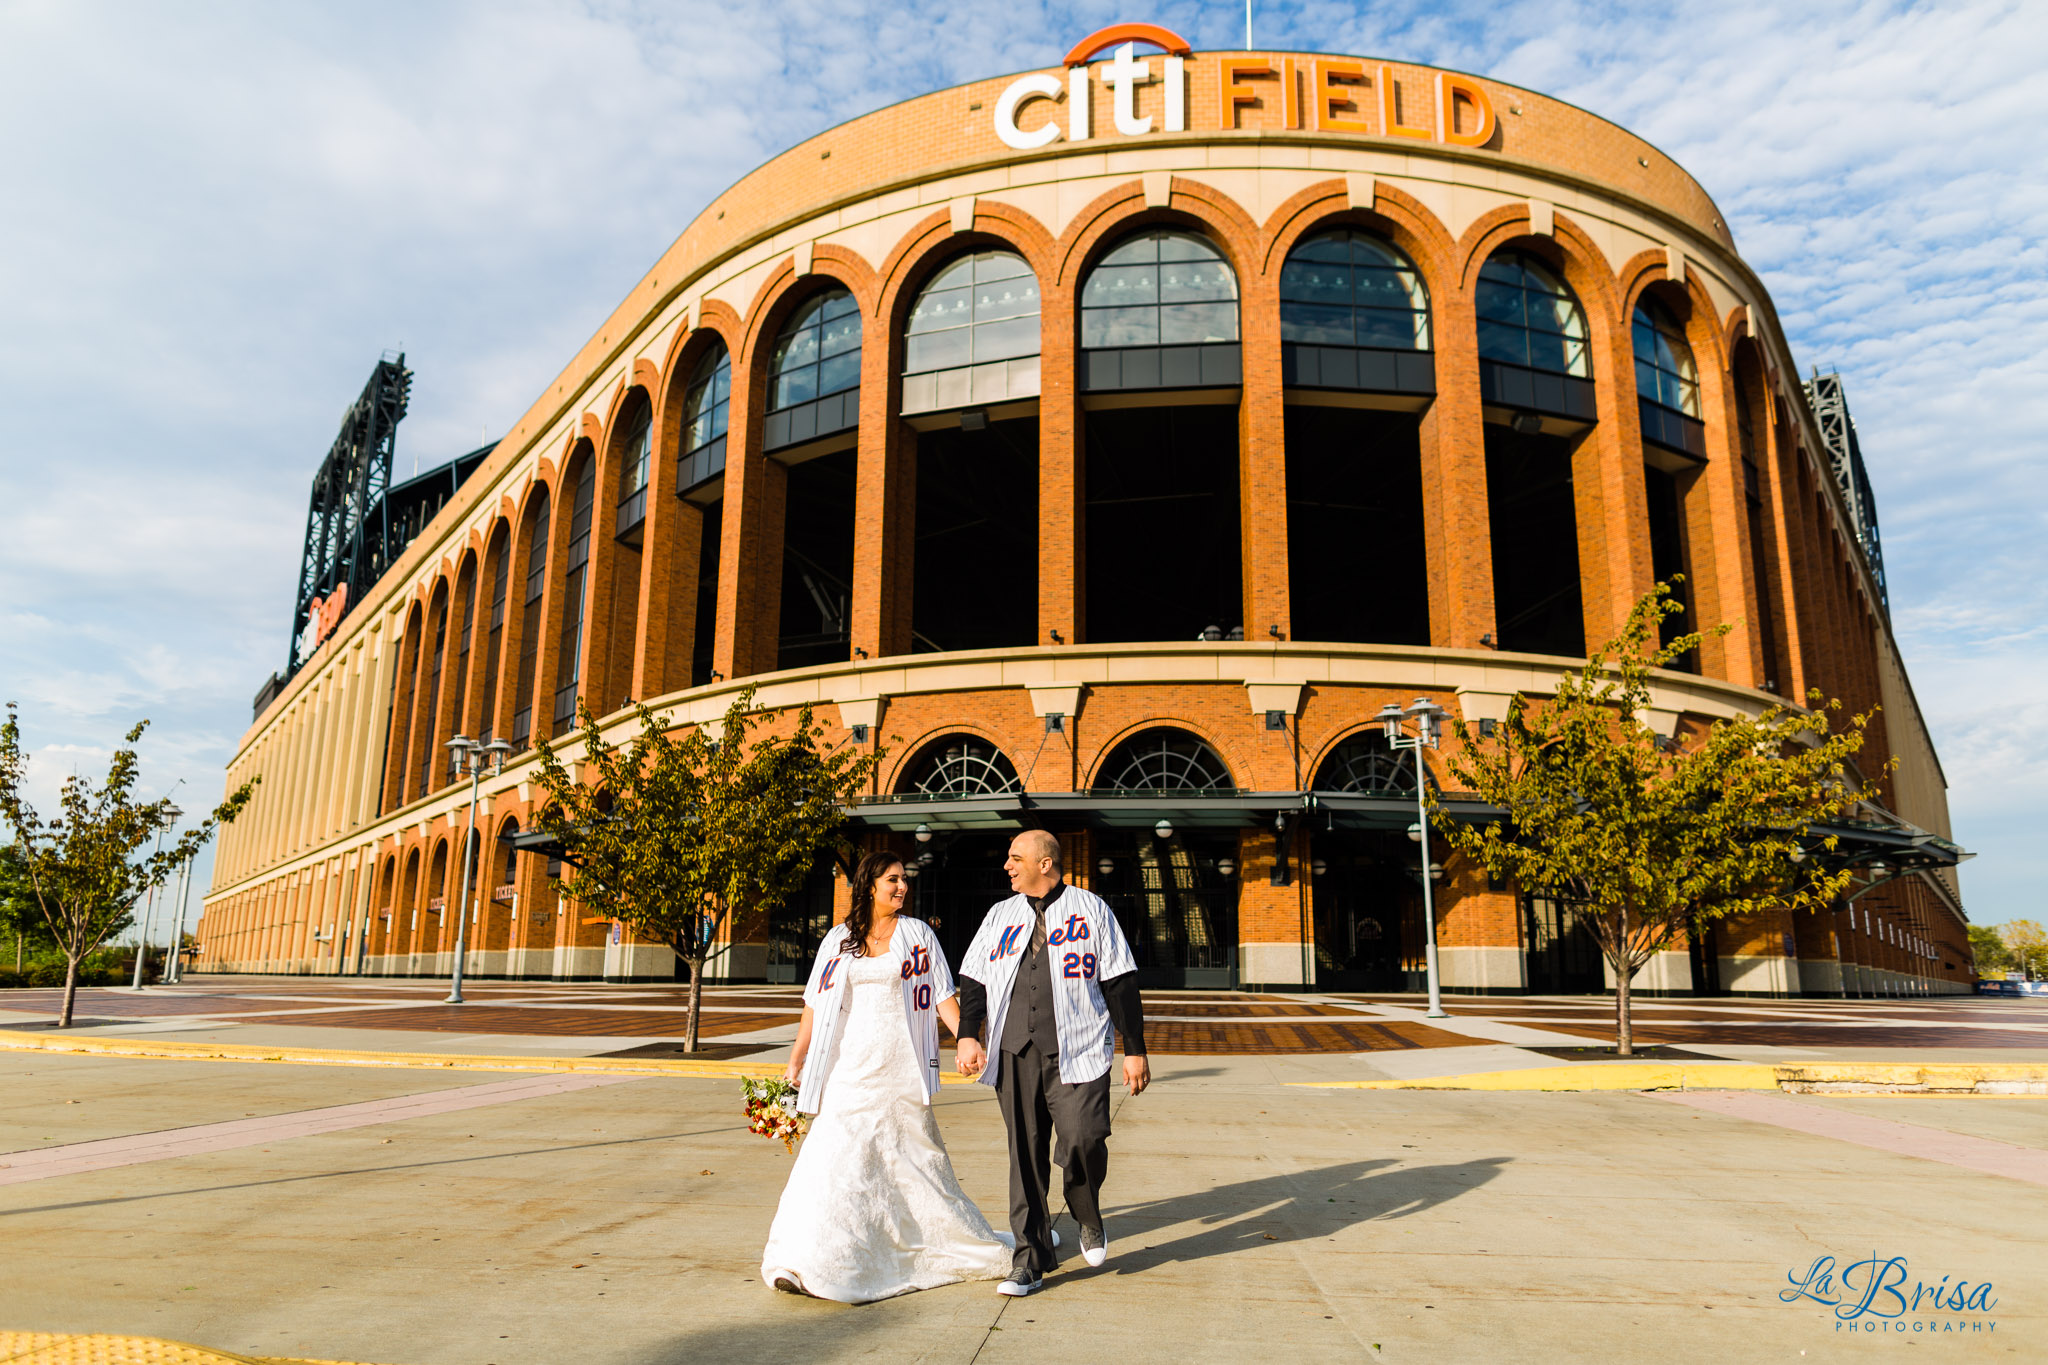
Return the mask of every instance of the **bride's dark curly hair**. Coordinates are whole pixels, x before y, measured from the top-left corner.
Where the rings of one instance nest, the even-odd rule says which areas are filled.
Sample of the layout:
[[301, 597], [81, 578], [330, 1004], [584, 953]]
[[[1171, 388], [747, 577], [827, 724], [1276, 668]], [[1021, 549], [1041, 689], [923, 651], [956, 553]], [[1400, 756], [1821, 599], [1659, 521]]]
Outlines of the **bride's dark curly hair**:
[[866, 854], [859, 864], [852, 879], [851, 892], [851, 908], [845, 924], [848, 934], [841, 951], [857, 958], [865, 955], [867, 938], [873, 926], [874, 916], [874, 889], [877, 882], [893, 867], [904, 865], [905, 861], [901, 855], [887, 850], [879, 850]]

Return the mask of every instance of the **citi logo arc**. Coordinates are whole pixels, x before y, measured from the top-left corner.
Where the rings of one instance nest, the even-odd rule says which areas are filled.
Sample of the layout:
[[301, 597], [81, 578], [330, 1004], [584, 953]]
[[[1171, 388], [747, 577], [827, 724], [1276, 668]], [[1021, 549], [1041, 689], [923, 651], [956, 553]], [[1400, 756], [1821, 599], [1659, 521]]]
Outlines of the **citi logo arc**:
[[[1489, 148], [1501, 128], [1489, 94], [1476, 80], [1453, 72], [1437, 71], [1427, 92], [1434, 111], [1434, 124], [1416, 123], [1414, 89], [1403, 89], [1389, 64], [1343, 58], [1243, 55], [1218, 59], [1215, 127], [1226, 130], [1243, 127], [1252, 108], [1261, 109], [1267, 128], [1409, 139], [1470, 148]], [[1093, 85], [1099, 82], [1111, 91], [1111, 118], [1116, 134], [1132, 138], [1155, 132], [1155, 114], [1139, 112], [1139, 88], [1155, 82], [1154, 61], [1137, 53], [1139, 43], [1160, 49], [1158, 130], [1170, 133], [1188, 132], [1191, 45], [1176, 33], [1154, 24], [1124, 23], [1102, 29], [1078, 42], [1064, 57], [1065, 78], [1042, 72], [1019, 77], [1003, 90], [993, 109], [993, 129], [1006, 147], [1021, 151], [1038, 150], [1062, 139], [1075, 144], [1093, 139]], [[1034, 108], [1037, 102], [1065, 100], [1065, 122]], [[1112, 59], [1090, 67], [1106, 51]]]

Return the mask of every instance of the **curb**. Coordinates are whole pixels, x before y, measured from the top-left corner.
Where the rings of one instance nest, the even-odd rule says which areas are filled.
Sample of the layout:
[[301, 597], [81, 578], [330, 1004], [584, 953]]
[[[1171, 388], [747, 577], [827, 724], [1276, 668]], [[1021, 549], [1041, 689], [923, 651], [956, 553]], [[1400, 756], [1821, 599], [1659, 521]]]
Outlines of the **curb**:
[[1293, 1082], [1292, 1087], [1325, 1089], [1518, 1091], [1777, 1090], [1790, 1093], [1886, 1095], [2048, 1095], [2048, 1065], [2001, 1063], [1801, 1063], [1797, 1064], [1723, 1063], [1672, 1064], [1615, 1062], [1572, 1066], [1544, 1067], [1398, 1080]]
[[[142, 1038], [69, 1037], [0, 1031], [0, 1051], [24, 1051], [150, 1059], [370, 1067], [489, 1072], [585, 1073], [727, 1079], [781, 1072], [775, 1064], [735, 1060], [439, 1054], [164, 1041]], [[941, 1075], [942, 1084], [974, 1084], [974, 1078], [948, 1072]], [[0, 1365], [12, 1365], [9, 1357], [0, 1354]]]
[[303, 1360], [298, 1358], [254, 1357], [162, 1339], [114, 1335], [17, 1332], [0, 1330], [0, 1365], [349, 1365], [345, 1362]]

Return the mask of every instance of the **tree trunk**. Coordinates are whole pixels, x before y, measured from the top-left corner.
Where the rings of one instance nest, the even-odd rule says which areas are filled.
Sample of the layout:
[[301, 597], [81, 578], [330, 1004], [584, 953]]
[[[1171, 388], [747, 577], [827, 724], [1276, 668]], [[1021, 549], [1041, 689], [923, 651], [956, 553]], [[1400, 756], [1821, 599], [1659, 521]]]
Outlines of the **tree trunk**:
[[1630, 986], [1633, 972], [1628, 956], [1624, 955], [1622, 961], [1616, 965], [1616, 1022], [1617, 1032], [1616, 1055], [1620, 1057], [1632, 1056], [1632, 1031]]
[[685, 959], [689, 967], [689, 997], [685, 1044], [685, 1053], [693, 1053], [698, 1050], [699, 1027], [702, 983], [702, 959], [693, 956]]
[[67, 971], [60, 1017], [57, 1027], [66, 1029], [72, 1025], [77, 985], [79, 958], [67, 953]]

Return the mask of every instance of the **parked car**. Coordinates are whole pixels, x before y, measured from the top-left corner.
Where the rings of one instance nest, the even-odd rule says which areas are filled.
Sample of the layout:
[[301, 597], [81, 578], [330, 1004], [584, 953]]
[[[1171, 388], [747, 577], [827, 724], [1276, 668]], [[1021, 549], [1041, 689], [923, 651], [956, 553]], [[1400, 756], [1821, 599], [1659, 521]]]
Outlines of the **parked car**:
[[1977, 994], [2005, 997], [2031, 996], [2048, 998], [2048, 982], [2009, 980], [1986, 980], [1977, 982]]

